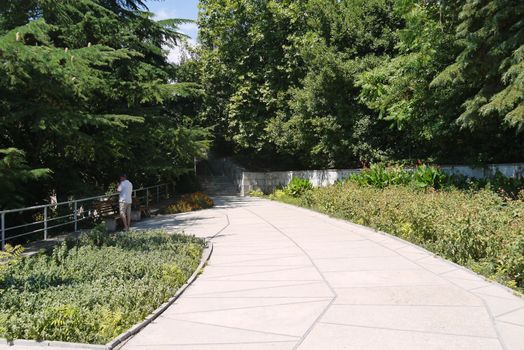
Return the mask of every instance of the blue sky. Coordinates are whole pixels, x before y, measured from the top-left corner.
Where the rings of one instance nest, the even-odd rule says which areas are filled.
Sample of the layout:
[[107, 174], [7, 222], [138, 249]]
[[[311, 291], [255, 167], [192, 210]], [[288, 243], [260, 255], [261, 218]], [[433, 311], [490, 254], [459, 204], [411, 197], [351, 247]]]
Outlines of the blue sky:
[[[198, 12], [198, 0], [170, 0], [156, 1], [148, 0], [146, 3], [150, 11], [156, 14], [156, 19], [177, 18], [184, 18], [196, 20]], [[185, 24], [180, 27], [180, 31], [190, 36], [194, 40], [196, 41], [198, 33], [198, 29], [196, 24]]]

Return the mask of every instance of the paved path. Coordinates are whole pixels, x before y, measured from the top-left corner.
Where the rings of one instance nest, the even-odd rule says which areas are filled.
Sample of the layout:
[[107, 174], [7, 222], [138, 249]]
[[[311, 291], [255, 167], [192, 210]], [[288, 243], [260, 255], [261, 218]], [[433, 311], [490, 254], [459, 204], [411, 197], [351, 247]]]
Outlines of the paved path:
[[489, 282], [468, 271], [435, 257], [423, 250], [400, 240], [354, 225], [303, 209], [261, 199], [230, 197], [213, 209], [150, 221], [145, 226], [163, 226], [171, 230], [184, 230], [202, 237], [214, 236], [214, 252], [203, 274], [170, 309], [126, 344], [123, 349], [247, 349], [370, 349], [377, 350], [440, 349], [487, 350], [495, 349], [524, 350], [524, 299], [515, 296], [505, 288]]

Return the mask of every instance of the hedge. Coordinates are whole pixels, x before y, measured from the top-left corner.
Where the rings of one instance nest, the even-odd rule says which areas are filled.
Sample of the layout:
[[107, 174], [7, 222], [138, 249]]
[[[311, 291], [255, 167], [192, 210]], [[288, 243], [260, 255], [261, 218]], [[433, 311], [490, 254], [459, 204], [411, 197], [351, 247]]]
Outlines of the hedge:
[[51, 340], [102, 344], [107, 342], [140, 321], [175, 294], [179, 287], [183, 285], [199, 264], [204, 245], [202, 240], [190, 236], [170, 235], [160, 231], [111, 234], [95, 230], [77, 240], [69, 240], [56, 247], [48, 254], [41, 253], [35, 256], [24, 258], [13, 257], [8, 265], [4, 264], [0, 272], [0, 337], [11, 339]]

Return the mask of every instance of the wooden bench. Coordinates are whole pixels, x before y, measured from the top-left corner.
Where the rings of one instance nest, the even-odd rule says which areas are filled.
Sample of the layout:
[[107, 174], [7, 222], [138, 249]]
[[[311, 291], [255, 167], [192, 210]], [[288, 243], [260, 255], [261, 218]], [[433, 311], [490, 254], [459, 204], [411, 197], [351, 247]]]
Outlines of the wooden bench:
[[109, 231], [115, 231], [119, 220], [121, 221], [119, 210], [118, 203], [110, 200], [104, 200], [106, 201], [101, 201], [93, 203], [94, 217], [97, 218], [104, 219], [106, 223], [106, 229]]
[[140, 216], [141, 218], [150, 217], [151, 215], [151, 210], [147, 205], [147, 203], [145, 203], [145, 199], [143, 199], [143, 204], [141, 199], [137, 197], [133, 197], [133, 206], [134, 210], [136, 210], [140, 212]]

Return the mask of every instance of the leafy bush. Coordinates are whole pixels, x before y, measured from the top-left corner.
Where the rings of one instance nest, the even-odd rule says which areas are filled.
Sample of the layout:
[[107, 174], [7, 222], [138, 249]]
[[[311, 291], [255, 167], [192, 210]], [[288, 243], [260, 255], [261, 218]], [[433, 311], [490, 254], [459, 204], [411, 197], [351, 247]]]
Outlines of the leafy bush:
[[21, 254], [23, 253], [24, 249], [21, 245], [13, 246], [6, 244], [3, 251], [0, 250], [0, 285], [2, 282], [3, 272], [8, 269], [10, 265], [16, 264], [21, 258]]
[[168, 235], [160, 231], [109, 234], [96, 230], [75, 240], [67, 241], [55, 247], [50, 254], [43, 254], [18, 260], [0, 273], [0, 337], [11, 339], [59, 340], [72, 342], [105, 343], [140, 321], [176, 293], [198, 266], [203, 248], [203, 241], [190, 236], [178, 235]]
[[442, 188], [449, 183], [450, 178], [439, 168], [432, 166], [421, 165], [416, 167], [414, 171], [411, 172], [412, 181], [417, 187], [422, 188], [426, 188], [430, 187], [436, 189]]
[[475, 179], [456, 175], [452, 177], [453, 185], [459, 188], [472, 190], [487, 189], [491, 190], [503, 196], [515, 199], [518, 198], [524, 198], [524, 179], [520, 178], [511, 178], [504, 176], [501, 172], [497, 171], [493, 177], [481, 179]]
[[269, 199], [275, 200], [290, 204], [296, 205], [300, 205], [303, 199], [303, 197], [294, 197], [290, 195], [288, 195], [285, 191], [281, 189], [278, 189], [268, 196]]
[[458, 175], [448, 175], [439, 168], [434, 166], [420, 165], [413, 169], [405, 168], [401, 166], [391, 166], [387, 167], [382, 164], [373, 164], [370, 167], [348, 177], [345, 181], [351, 181], [361, 185], [371, 186], [377, 188], [384, 188], [390, 186], [410, 186], [418, 188], [432, 188], [436, 189], [449, 188], [454, 188], [477, 191], [483, 189], [489, 189], [500, 194], [504, 197], [516, 198], [524, 195], [524, 179], [508, 178], [498, 171], [493, 177], [482, 179], [476, 179]]
[[176, 188], [178, 193], [186, 194], [191, 193], [197, 192], [202, 190], [201, 185], [194, 173], [187, 173], [179, 176], [176, 183]]
[[312, 189], [313, 187], [311, 183], [308, 179], [304, 179], [296, 177], [293, 177], [288, 185], [284, 188], [284, 192], [288, 195], [294, 197], [299, 197], [304, 194], [308, 191]]
[[366, 185], [378, 188], [383, 188], [392, 185], [398, 185], [409, 184], [412, 175], [410, 174], [400, 167], [391, 167], [387, 168], [381, 164], [374, 164], [369, 167], [371, 168], [364, 169], [358, 173], [353, 174], [346, 180], [355, 182], [361, 185]]
[[262, 191], [259, 189], [254, 189], [256, 190], [252, 190], [249, 192], [249, 196], [256, 197], [263, 197], [264, 195], [263, 191]]
[[400, 166], [388, 167], [382, 164], [373, 164], [370, 168], [362, 170], [361, 172], [352, 175], [347, 179], [362, 185], [367, 185], [379, 188], [383, 188], [394, 185], [410, 185], [421, 188], [431, 187], [436, 189], [440, 188], [449, 183], [450, 179], [442, 170], [436, 167], [423, 165], [418, 166], [414, 169], [406, 169]]
[[166, 214], [174, 214], [178, 213], [210, 208], [214, 206], [214, 202], [210, 197], [205, 194], [201, 192], [195, 192], [197, 193], [187, 194], [183, 195], [182, 197], [173, 204], [165, 208], [162, 212]]
[[[437, 191], [430, 189], [422, 190], [409, 186], [394, 186], [381, 189], [369, 186], [363, 186], [351, 181], [324, 188], [318, 188], [295, 200], [297, 204], [315, 209], [324, 213], [387, 232], [422, 246], [446, 258], [470, 268], [479, 273], [519, 290], [524, 290], [524, 203], [522, 199], [509, 200], [487, 189], [476, 191], [463, 191], [453, 188]], [[288, 202], [285, 198], [273, 196], [272, 198]]]

